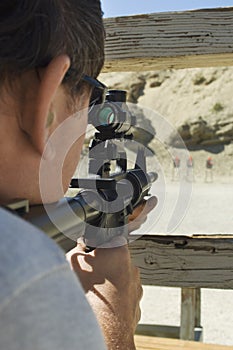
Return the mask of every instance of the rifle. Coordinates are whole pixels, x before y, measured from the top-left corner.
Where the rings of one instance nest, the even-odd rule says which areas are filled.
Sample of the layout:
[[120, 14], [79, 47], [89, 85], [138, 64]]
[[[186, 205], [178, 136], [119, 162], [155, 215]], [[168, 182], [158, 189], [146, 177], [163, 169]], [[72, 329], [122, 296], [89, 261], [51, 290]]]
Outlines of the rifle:
[[[75, 178], [71, 180], [70, 188], [81, 189], [75, 197], [65, 197], [56, 203], [43, 205], [32, 206], [21, 215], [34, 225], [38, 227], [54, 240], [66, 251], [75, 246], [78, 238], [83, 236], [87, 247], [91, 250], [118, 235], [128, 236], [128, 218], [134, 208], [142, 202], [145, 196], [148, 196], [152, 184], [157, 178], [157, 173], [153, 172], [148, 173], [146, 169], [146, 159], [145, 148], [141, 144], [137, 148], [137, 154], [135, 164], [132, 169], [128, 169], [126, 149], [127, 142], [134, 142], [131, 128], [136, 126], [136, 117], [132, 115], [126, 103], [126, 91], [118, 90], [108, 90], [103, 106], [92, 109], [89, 113], [88, 122], [94, 126], [96, 131], [89, 145], [89, 178]], [[16, 209], [15, 205], [8, 205], [12, 209]], [[22, 211], [19, 205], [18, 211]]]

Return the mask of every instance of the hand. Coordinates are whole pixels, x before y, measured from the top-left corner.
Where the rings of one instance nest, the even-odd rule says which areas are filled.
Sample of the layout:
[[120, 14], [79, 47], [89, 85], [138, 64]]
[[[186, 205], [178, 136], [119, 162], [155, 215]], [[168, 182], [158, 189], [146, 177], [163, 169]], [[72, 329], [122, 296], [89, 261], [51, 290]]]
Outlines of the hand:
[[140, 228], [142, 224], [146, 221], [147, 217], [147, 216], [151, 210], [153, 210], [155, 206], [156, 206], [158, 201], [156, 197], [154, 196], [152, 197], [150, 197], [147, 201], [145, 200], [136, 207], [133, 212], [129, 217], [129, 233], [136, 230]]
[[135, 350], [134, 339], [134, 334], [136, 326], [140, 318], [140, 310], [139, 303], [142, 296], [142, 290], [138, 268], [132, 265], [128, 247], [125, 245], [115, 248], [98, 248], [90, 253], [85, 253], [83, 245], [79, 245], [66, 255], [72, 268], [78, 276], [82, 284], [89, 302], [93, 310], [102, 329], [109, 350], [121, 349], [122, 350]]

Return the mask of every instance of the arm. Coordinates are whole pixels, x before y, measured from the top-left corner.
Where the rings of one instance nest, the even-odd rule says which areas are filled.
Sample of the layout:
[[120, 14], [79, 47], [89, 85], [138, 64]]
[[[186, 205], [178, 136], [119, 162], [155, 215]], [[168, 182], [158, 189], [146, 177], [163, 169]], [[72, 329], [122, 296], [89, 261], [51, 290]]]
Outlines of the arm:
[[76, 273], [81, 281], [85, 291], [88, 300], [95, 314], [103, 332], [108, 349], [111, 350], [119, 349], [124, 350], [135, 350], [133, 338], [136, 326], [140, 318], [140, 312], [139, 303], [142, 296], [142, 288], [140, 282], [139, 270], [131, 263], [129, 251], [127, 245], [115, 248], [99, 248], [88, 254], [84, 253], [82, 248], [79, 244], [68, 256], [72, 268]]
[[[121, 349], [122, 350], [135, 350], [134, 339], [134, 335], [137, 324], [140, 318], [140, 308], [139, 304], [142, 296], [142, 287], [140, 281], [140, 276], [138, 268], [133, 265], [131, 261], [129, 250], [123, 237], [117, 237], [114, 242], [111, 242], [110, 247], [114, 246], [117, 248], [102, 248], [98, 248], [88, 254], [84, 252], [85, 248], [80, 244], [66, 255], [70, 263], [71, 268], [75, 271], [81, 282], [85, 291], [88, 300], [97, 318], [103, 333], [109, 350]], [[131, 217], [131, 230], [139, 228], [141, 223], [144, 222], [148, 213], [158, 203], [153, 196], [148, 202], [142, 216], [138, 219], [144, 205], [137, 207]]]

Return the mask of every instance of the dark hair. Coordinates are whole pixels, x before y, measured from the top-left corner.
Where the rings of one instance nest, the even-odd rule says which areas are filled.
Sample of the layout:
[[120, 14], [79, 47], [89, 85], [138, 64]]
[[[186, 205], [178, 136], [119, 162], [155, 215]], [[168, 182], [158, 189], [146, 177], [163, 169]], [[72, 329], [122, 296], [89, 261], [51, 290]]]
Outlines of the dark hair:
[[0, 5], [0, 87], [6, 78], [9, 81], [15, 77], [28, 70], [46, 66], [52, 58], [64, 53], [70, 57], [71, 61], [71, 65], [77, 73], [76, 76], [69, 74], [63, 82], [67, 84], [72, 88], [77, 81], [85, 74], [95, 77], [99, 74], [104, 62], [104, 32], [100, 2], [99, 0], [1, 0]]

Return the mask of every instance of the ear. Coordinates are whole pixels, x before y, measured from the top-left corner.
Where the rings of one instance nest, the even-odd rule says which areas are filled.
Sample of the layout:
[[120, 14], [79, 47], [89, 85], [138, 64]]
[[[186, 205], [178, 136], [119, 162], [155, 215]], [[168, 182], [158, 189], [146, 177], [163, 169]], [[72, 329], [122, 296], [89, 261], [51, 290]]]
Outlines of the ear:
[[55, 111], [53, 111], [53, 101], [65, 75], [70, 66], [70, 60], [68, 56], [64, 55], [60, 55], [52, 60], [47, 67], [40, 70], [38, 75], [40, 76], [35, 104], [33, 120], [33, 124], [30, 128], [30, 135], [31, 141], [34, 146], [38, 152], [42, 155], [44, 150], [45, 145], [48, 137], [48, 120]]

